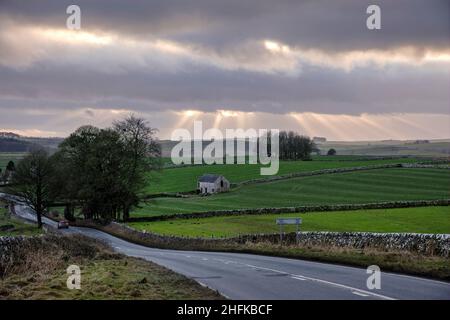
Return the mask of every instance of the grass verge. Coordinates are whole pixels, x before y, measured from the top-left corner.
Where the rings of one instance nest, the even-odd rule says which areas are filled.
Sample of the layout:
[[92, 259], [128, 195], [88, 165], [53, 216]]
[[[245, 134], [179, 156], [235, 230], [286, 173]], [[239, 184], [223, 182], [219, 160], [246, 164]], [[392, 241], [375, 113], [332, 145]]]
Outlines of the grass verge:
[[28, 223], [18, 218], [7, 215], [7, 209], [5, 208], [6, 204], [0, 200], [0, 236], [14, 236], [23, 235], [28, 236], [37, 235], [43, 233], [42, 229], [38, 229], [35, 224]]
[[[194, 281], [155, 264], [140, 259], [127, 257], [113, 252], [103, 243], [78, 235], [64, 237], [50, 236], [43, 237], [39, 245], [23, 246], [8, 259], [0, 268], [0, 299], [85, 299], [89, 300], [114, 299], [220, 299], [224, 298], [212, 290], [203, 287]], [[66, 285], [67, 277], [66, 268], [73, 263], [81, 267], [81, 290], [69, 290]]]

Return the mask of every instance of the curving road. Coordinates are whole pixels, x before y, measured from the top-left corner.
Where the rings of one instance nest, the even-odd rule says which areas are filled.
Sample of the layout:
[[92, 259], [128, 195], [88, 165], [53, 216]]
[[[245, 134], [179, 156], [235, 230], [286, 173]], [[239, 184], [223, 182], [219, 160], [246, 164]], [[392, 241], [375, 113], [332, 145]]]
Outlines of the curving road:
[[[69, 233], [80, 233], [87, 236], [105, 241], [113, 247], [117, 252], [151, 261], [191, 278], [202, 284], [218, 291], [225, 296], [232, 299], [359, 299], [363, 300], [374, 299], [441, 299], [450, 300], [450, 283], [397, 274], [381, 272], [381, 290], [369, 290], [366, 286], [367, 275], [365, 269], [338, 265], [275, 257], [246, 254], [169, 250], [155, 249], [133, 244], [97, 230], [86, 228], [72, 227], [62, 232]], [[35, 216], [31, 209], [25, 206], [16, 205], [16, 213], [26, 219], [35, 221]], [[43, 222], [48, 225], [55, 226], [54, 222], [44, 217]]]

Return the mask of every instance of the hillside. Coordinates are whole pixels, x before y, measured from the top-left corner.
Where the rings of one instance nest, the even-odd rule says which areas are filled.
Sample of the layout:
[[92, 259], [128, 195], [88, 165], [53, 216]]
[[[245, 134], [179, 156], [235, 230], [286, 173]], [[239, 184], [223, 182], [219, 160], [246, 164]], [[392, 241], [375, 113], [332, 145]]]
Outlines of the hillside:
[[374, 141], [357, 141], [351, 142], [343, 141], [330, 141], [323, 143], [317, 145], [324, 155], [330, 148], [334, 148], [337, 152], [338, 155], [357, 155], [380, 156], [406, 156], [404, 155], [415, 156], [442, 157], [450, 157], [450, 140], [446, 139], [441, 139], [439, 140], [396, 140]]
[[18, 135], [13, 133], [7, 132], [0, 132], [0, 152], [18, 153], [23, 153], [28, 152], [34, 148], [39, 147], [43, 147], [51, 151], [56, 149], [61, 142], [63, 138], [50, 138], [30, 137], [26, 137]]
[[[337, 152], [338, 155], [354, 155], [377, 156], [416, 156], [439, 157], [450, 157], [450, 139], [440, 139], [438, 140], [395, 140], [373, 141], [336, 141], [316, 142], [316, 143], [322, 154], [326, 154], [329, 149], [334, 148]], [[178, 143], [177, 141], [165, 140], [160, 140], [163, 157], [170, 157], [172, 148]], [[209, 141], [203, 141], [203, 149], [211, 142]]]
[[5, 153], [5, 152], [10, 153], [18, 153], [16, 152], [24, 153], [29, 151], [35, 147], [39, 146], [39, 145], [26, 141], [21, 140], [16, 138], [8, 138], [0, 137], [0, 152]]

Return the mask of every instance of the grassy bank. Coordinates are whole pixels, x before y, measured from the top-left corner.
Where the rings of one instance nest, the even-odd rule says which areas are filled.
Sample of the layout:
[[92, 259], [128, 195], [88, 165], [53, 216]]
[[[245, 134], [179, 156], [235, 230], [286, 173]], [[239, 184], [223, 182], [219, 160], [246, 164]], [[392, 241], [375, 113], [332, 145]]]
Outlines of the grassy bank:
[[[182, 192], [195, 190], [198, 178], [205, 173], [218, 174], [224, 175], [230, 182], [235, 183], [253, 179], [261, 178], [260, 171], [261, 165], [252, 165], [248, 164], [234, 165], [201, 165], [185, 167], [164, 169], [160, 172], [151, 173], [151, 183], [145, 191], [150, 194], [165, 192]], [[413, 158], [385, 159], [363, 160], [349, 157], [343, 158], [345, 161], [338, 157], [315, 157], [313, 161], [281, 161], [278, 175], [283, 175], [296, 172], [305, 172], [325, 169], [344, 168], [375, 165], [402, 163], [411, 163], [424, 160]]]
[[38, 229], [34, 224], [24, 222], [24, 221], [14, 217], [9, 217], [7, 214], [7, 210], [5, 207], [6, 204], [0, 201], [0, 236], [10, 236], [25, 235], [29, 236], [34, 235], [41, 234], [42, 230]]
[[[0, 299], [123, 299], [221, 299], [222, 297], [213, 291], [203, 287], [194, 281], [150, 262], [113, 253], [110, 249], [101, 243], [81, 236], [68, 236], [66, 237], [49, 239], [42, 248], [24, 248], [25, 252], [20, 252], [0, 280]], [[67, 278], [66, 269], [70, 264], [75, 264], [81, 267], [81, 290], [69, 290], [66, 285]]]
[[[177, 219], [164, 221], [128, 223], [134, 228], [160, 234], [194, 237], [230, 237], [242, 234], [275, 233], [279, 231], [278, 227], [275, 223], [277, 218], [294, 216], [302, 218], [301, 230], [306, 231], [371, 232], [400, 232], [423, 233], [450, 233], [450, 206], [428, 207], [391, 209], [344, 211], [299, 214], [226, 216], [194, 219]], [[285, 232], [294, 231], [296, 226], [285, 226]]]
[[205, 197], [177, 198], [156, 198], [150, 200], [140, 208], [131, 213], [135, 216], [146, 216], [173, 213], [183, 213], [248, 208], [300, 206], [305, 205], [380, 202], [385, 201], [441, 199], [449, 197], [450, 183], [450, 170], [440, 169], [393, 168], [314, 176], [295, 178], [279, 181], [242, 186], [229, 192]]

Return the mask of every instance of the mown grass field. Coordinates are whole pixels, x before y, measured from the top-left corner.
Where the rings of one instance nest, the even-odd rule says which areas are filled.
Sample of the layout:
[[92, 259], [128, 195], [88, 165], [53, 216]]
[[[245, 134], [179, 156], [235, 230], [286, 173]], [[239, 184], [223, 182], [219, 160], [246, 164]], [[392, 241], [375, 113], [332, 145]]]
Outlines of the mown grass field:
[[[150, 177], [150, 183], [145, 192], [151, 194], [166, 192], [183, 192], [195, 190], [197, 181], [200, 176], [207, 173], [224, 175], [230, 182], [234, 183], [252, 179], [264, 178], [260, 174], [260, 165], [252, 165], [248, 164], [236, 165], [225, 165], [203, 165], [175, 168], [166, 168], [159, 172], [152, 173]], [[281, 161], [278, 175], [282, 175], [297, 172], [305, 172], [325, 169], [355, 167], [362, 166], [387, 164], [398, 163], [412, 163], [420, 160], [413, 158], [383, 159], [369, 160], [357, 160], [362, 157], [350, 156], [341, 157], [337, 156], [331, 157], [322, 156], [320, 157], [314, 157], [312, 161]]]
[[[406, 232], [429, 233], [450, 233], [450, 207], [442, 206], [439, 207], [431, 207], [366, 210], [344, 211], [298, 214], [228, 216], [194, 219], [177, 219], [164, 221], [128, 223], [131, 226], [139, 230], [145, 230], [160, 234], [193, 237], [229, 237], [241, 234], [274, 233], [280, 232], [275, 222], [278, 217], [302, 217], [301, 231], [372, 232]], [[295, 226], [285, 226], [284, 231], [295, 231]]]
[[230, 192], [203, 197], [177, 198], [157, 198], [149, 200], [140, 208], [133, 212], [133, 216], [146, 216], [175, 213], [182, 213], [245, 208], [276, 207], [282, 207], [306, 205], [329, 204], [361, 203], [406, 200], [420, 200], [449, 198], [450, 186], [450, 170], [442, 169], [394, 168], [390, 169], [381, 169], [344, 173], [295, 178], [287, 180], [248, 185], [234, 189]]

